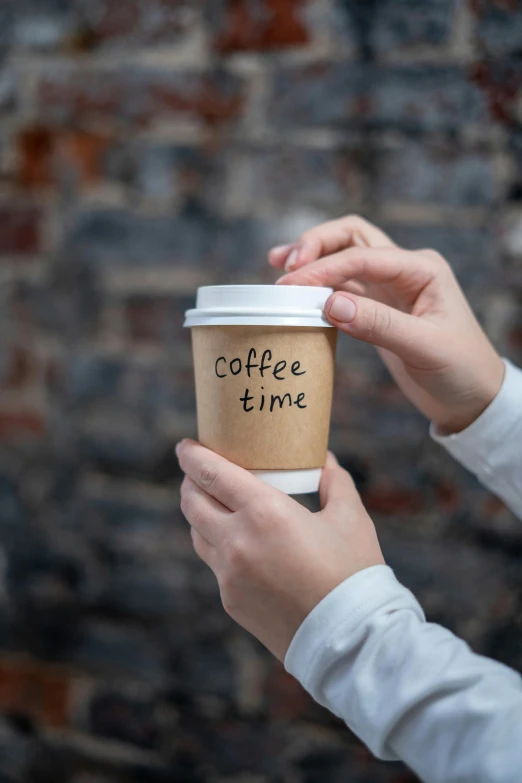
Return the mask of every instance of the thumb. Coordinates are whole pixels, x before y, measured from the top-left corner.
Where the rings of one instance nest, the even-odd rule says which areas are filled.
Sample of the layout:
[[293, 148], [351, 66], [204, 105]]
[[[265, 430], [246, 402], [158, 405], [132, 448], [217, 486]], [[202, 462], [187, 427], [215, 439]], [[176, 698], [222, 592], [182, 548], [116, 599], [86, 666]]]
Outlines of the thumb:
[[333, 294], [325, 304], [325, 314], [329, 321], [342, 331], [360, 340], [388, 350], [394, 353], [407, 363], [423, 364], [438, 352], [440, 345], [440, 335], [437, 327], [415, 316], [408, 314], [369, 298], [339, 292]]
[[355, 500], [360, 503], [359, 495], [352, 478], [348, 472], [340, 466], [334, 455], [330, 452], [328, 452], [326, 463], [322, 473], [320, 488], [320, 501], [322, 509], [333, 503], [343, 503], [345, 506], [353, 504]]

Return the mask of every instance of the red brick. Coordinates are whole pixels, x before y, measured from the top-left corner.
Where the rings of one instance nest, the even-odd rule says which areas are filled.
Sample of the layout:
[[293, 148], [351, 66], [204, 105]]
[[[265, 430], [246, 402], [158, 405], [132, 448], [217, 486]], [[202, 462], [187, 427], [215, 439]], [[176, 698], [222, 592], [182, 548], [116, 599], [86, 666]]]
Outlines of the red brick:
[[18, 185], [30, 189], [53, 185], [63, 170], [74, 171], [83, 185], [96, 184], [103, 177], [103, 159], [112, 139], [107, 135], [75, 128], [67, 129], [59, 129], [41, 125], [22, 130], [18, 137]]
[[0, 661], [0, 709], [6, 713], [27, 716], [43, 725], [58, 728], [66, 726], [68, 721], [68, 709], [70, 686], [70, 679], [65, 673], [43, 665], [23, 660], [4, 659]]
[[41, 212], [35, 207], [4, 204], [0, 206], [0, 255], [18, 255], [22, 256], [39, 252], [41, 240]]
[[283, 720], [299, 718], [309, 712], [312, 705], [310, 697], [297, 680], [290, 676], [281, 665], [274, 663], [267, 682], [267, 692], [268, 708], [271, 719], [276, 720]]
[[363, 500], [368, 510], [380, 513], [389, 514], [412, 513], [420, 512], [424, 507], [424, 499], [421, 492], [386, 484], [384, 482], [381, 484], [375, 484], [366, 490], [362, 495]]
[[137, 296], [131, 298], [126, 302], [124, 312], [128, 335], [133, 341], [142, 342], [156, 342], [161, 341], [169, 327], [169, 323], [172, 319], [172, 302], [164, 299]]
[[20, 131], [17, 139], [18, 157], [18, 183], [24, 187], [44, 186], [50, 184], [52, 177], [52, 160], [54, 149], [54, 138], [50, 129], [43, 126], [37, 125]]
[[500, 513], [504, 512], [506, 509], [505, 505], [500, 499], [493, 495], [488, 494], [485, 499], [484, 504], [484, 512], [487, 518], [490, 519]]
[[19, 388], [28, 385], [38, 377], [39, 363], [34, 354], [30, 350], [23, 346], [13, 346], [8, 355], [5, 377], [3, 384], [4, 388]]
[[517, 119], [517, 108], [522, 90], [522, 69], [518, 63], [504, 63], [484, 61], [475, 64], [471, 70], [471, 78], [485, 94], [488, 104], [490, 114], [495, 121], [510, 126], [516, 125]]
[[237, 93], [231, 95], [223, 92], [212, 78], [208, 77], [202, 79], [191, 94], [175, 90], [161, 84], [151, 85], [150, 95], [159, 114], [166, 113], [176, 113], [193, 114], [198, 116], [210, 125], [218, 124], [236, 116], [244, 103], [241, 94]]
[[438, 500], [442, 508], [446, 511], [455, 511], [459, 506], [460, 495], [458, 487], [452, 482], [445, 479], [441, 479], [436, 486], [436, 491]]
[[106, 135], [74, 129], [63, 132], [60, 138], [60, 155], [70, 167], [76, 169], [85, 184], [93, 184], [99, 181], [103, 175], [103, 162], [104, 156], [110, 144], [110, 138]]
[[485, 12], [490, 9], [498, 9], [508, 11], [516, 11], [518, 6], [518, 0], [470, 0], [471, 7], [475, 12], [480, 14]]
[[306, 44], [309, 40], [308, 31], [302, 19], [303, 0], [263, 0], [255, 5], [247, 0], [227, 0], [220, 33], [215, 39], [215, 48], [223, 52], [247, 50], [265, 50]]
[[15, 441], [19, 439], [42, 437], [46, 432], [46, 425], [45, 418], [41, 412], [27, 408], [15, 409], [4, 409], [0, 408], [0, 441]]
[[70, 69], [62, 71], [43, 74], [38, 87], [38, 102], [42, 114], [62, 123], [79, 124], [101, 119], [127, 125], [131, 121], [141, 126], [163, 117], [185, 115], [196, 117], [211, 125], [221, 123], [236, 117], [242, 108], [244, 98], [239, 80], [227, 74], [210, 75], [173, 73], [147, 70], [130, 71], [107, 71], [99, 72]]

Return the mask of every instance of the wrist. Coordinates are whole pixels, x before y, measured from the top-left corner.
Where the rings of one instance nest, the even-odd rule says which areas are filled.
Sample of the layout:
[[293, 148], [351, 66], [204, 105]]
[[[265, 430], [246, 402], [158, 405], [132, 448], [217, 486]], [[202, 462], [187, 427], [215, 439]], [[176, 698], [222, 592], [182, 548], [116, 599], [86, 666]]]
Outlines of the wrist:
[[473, 392], [467, 395], [465, 400], [461, 402], [459, 406], [448, 406], [440, 415], [433, 418], [433, 423], [438, 434], [445, 436], [461, 433], [475, 422], [491, 404], [498, 394], [502, 386], [505, 375], [505, 366], [500, 356], [495, 354], [495, 361], [490, 364], [488, 373], [483, 373], [480, 381], [474, 384]]

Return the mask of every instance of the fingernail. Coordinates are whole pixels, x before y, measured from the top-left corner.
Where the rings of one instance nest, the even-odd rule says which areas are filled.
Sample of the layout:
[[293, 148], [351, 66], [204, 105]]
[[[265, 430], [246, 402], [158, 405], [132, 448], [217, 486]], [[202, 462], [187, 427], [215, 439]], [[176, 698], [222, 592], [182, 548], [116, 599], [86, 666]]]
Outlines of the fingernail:
[[352, 236], [352, 238], [353, 244], [361, 248], [367, 248], [368, 244], [362, 236], [355, 232], [354, 232]]
[[176, 444], [175, 448], [175, 452], [177, 456], [179, 456], [179, 452], [182, 444], [183, 442], [183, 440], [182, 440]]
[[288, 253], [293, 245], [287, 244], [286, 245], [282, 245], [274, 247], [270, 250], [270, 253], [275, 253], [279, 254]]
[[286, 262], [284, 267], [287, 272], [293, 269], [297, 262], [299, 257], [299, 252], [300, 252], [298, 248], [294, 248], [290, 254]]
[[328, 310], [328, 315], [335, 320], [342, 323], [350, 323], [354, 318], [356, 314], [356, 305], [354, 301], [342, 295], [339, 295], [334, 297], [332, 302]]

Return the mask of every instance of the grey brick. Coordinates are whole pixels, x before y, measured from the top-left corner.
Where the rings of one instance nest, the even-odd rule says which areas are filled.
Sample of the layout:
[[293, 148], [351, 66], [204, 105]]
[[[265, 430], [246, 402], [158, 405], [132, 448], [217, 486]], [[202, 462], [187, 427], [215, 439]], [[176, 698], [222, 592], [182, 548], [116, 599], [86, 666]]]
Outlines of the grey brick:
[[460, 207], [488, 206], [494, 203], [500, 195], [500, 188], [495, 176], [495, 163], [491, 154], [486, 151], [468, 151], [450, 143], [408, 142], [400, 142], [391, 149], [383, 149], [379, 157], [379, 163], [377, 167], [378, 197], [385, 203], [400, 201], [415, 203], [429, 203]]
[[159, 683], [166, 677], [162, 652], [152, 639], [140, 630], [98, 621], [86, 621], [83, 625], [74, 650], [72, 651], [71, 660], [93, 672], [103, 672], [107, 673], [121, 671], [134, 675], [139, 679], [152, 683]]
[[385, 54], [393, 50], [400, 51], [406, 47], [420, 45], [440, 46], [448, 43], [452, 29], [456, 4], [455, 0], [430, 0], [421, 4], [413, 0], [385, 0], [376, 4], [375, 14], [373, 19], [372, 42], [377, 52]]
[[[139, 617], [160, 618], [164, 617], [172, 622], [185, 614], [190, 615], [191, 610], [194, 611], [194, 603], [191, 598], [190, 587], [180, 565], [174, 568], [172, 562], [161, 568], [158, 563], [148, 568], [133, 562], [127, 564], [117, 565], [111, 572], [100, 597], [100, 604], [103, 608], [126, 615]], [[168, 534], [168, 528], [164, 532]]]
[[144, 216], [120, 209], [118, 210], [96, 210], [80, 215], [77, 223], [72, 229], [64, 247], [63, 253], [102, 267], [106, 265], [141, 265], [176, 264], [201, 265], [210, 250], [212, 223], [209, 227], [211, 231], [206, 231], [200, 220], [172, 215], [160, 216]]
[[465, 70], [457, 66], [401, 66], [383, 67], [347, 62], [338, 64], [281, 70], [277, 73], [270, 114], [276, 123], [287, 126], [327, 126], [354, 129], [366, 126], [401, 128], [411, 131], [457, 130], [468, 124], [487, 121], [486, 102], [480, 90], [467, 76]]
[[478, 15], [478, 36], [481, 46], [486, 50], [487, 54], [494, 57], [499, 56], [503, 57], [507, 54], [520, 54], [522, 47], [522, 10], [515, 4], [499, 4], [487, 3], [480, 7]]
[[303, 208], [320, 209], [342, 213], [343, 210], [351, 209], [365, 197], [367, 185], [364, 150], [355, 144], [344, 149], [311, 149], [290, 145], [275, 150], [249, 151], [239, 158], [232, 157], [228, 165], [232, 168], [243, 164], [251, 167], [248, 178], [247, 202], [252, 210], [268, 207], [276, 213], [282, 210], [286, 212]]
[[104, 690], [99, 690], [93, 697], [89, 705], [88, 728], [94, 735], [135, 745], [147, 749], [157, 748], [160, 737], [157, 712], [153, 698], [128, 694], [124, 691], [108, 688]]
[[73, 36], [75, 29], [75, 17], [73, 3], [63, 0], [23, 0], [13, 3], [13, 17], [14, 39], [17, 46], [40, 49], [48, 49], [56, 47], [64, 43]]
[[450, 263], [467, 291], [472, 289], [488, 287], [496, 278], [495, 267], [496, 260], [494, 236], [489, 229], [474, 230], [446, 225], [423, 225], [413, 226], [395, 224], [387, 227], [392, 237], [400, 244], [410, 249], [433, 248], [442, 254]]

